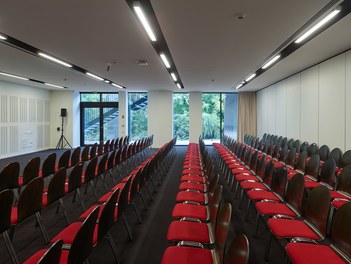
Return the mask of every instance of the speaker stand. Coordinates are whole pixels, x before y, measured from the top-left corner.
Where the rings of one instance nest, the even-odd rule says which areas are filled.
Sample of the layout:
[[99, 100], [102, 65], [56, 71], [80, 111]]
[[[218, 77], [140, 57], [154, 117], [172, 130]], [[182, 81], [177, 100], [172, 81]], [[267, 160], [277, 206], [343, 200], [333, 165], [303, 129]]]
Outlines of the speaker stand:
[[62, 115], [61, 119], [62, 117], [61, 130], [61, 135], [56, 147], [56, 149], [62, 149], [66, 146], [68, 145], [71, 149], [72, 147], [64, 135], [63, 125], [64, 121], [64, 117]]

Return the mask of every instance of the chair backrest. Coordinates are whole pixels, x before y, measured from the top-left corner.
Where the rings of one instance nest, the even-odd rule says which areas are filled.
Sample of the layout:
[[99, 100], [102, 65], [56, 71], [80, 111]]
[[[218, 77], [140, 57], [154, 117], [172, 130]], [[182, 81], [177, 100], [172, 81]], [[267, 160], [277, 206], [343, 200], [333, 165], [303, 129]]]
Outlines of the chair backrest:
[[266, 155], [262, 155], [259, 160], [257, 166], [256, 171], [256, 175], [260, 177], [261, 177], [261, 180], [264, 176], [265, 169], [266, 163]]
[[287, 170], [285, 166], [283, 166], [277, 169], [274, 169], [272, 177], [272, 183], [271, 187], [272, 191], [278, 194], [284, 199], [286, 191], [287, 183], [288, 180], [287, 173], [288, 175]]
[[102, 142], [100, 142], [98, 146], [98, 151], [97, 151], [99, 156], [104, 154], [104, 143]]
[[103, 207], [101, 214], [99, 218], [98, 227], [98, 240], [101, 241], [106, 234], [111, 228], [113, 225], [115, 221], [115, 216], [114, 218], [115, 213], [116, 205], [120, 190], [120, 189], [117, 188], [112, 194], [109, 198], [108, 200]]
[[309, 145], [310, 144], [306, 141], [302, 143], [300, 147], [300, 152], [304, 151], [308, 152]]
[[282, 148], [286, 148], [287, 150], [288, 146], [288, 141], [287, 137], [284, 137], [282, 140], [282, 145], [281, 146]]
[[279, 156], [278, 160], [282, 162], [286, 163], [287, 156], [288, 152], [287, 147], [281, 147], [280, 149]]
[[30, 181], [39, 176], [40, 161], [40, 157], [33, 157], [25, 166], [23, 172], [23, 185], [25, 185], [29, 183]]
[[322, 161], [326, 161], [329, 157], [330, 150], [328, 146], [327, 145], [323, 145], [318, 149], [318, 153], [320, 157], [321, 162]]
[[110, 140], [107, 140], [104, 145], [104, 153], [108, 153], [110, 150]]
[[115, 160], [116, 150], [114, 150], [109, 154], [107, 164], [107, 170], [109, 170], [113, 168]]
[[211, 178], [208, 188], [208, 196], [210, 202], [212, 198], [218, 184], [219, 180], [219, 176], [220, 175], [216, 174]]
[[93, 248], [93, 237], [96, 223], [99, 211], [99, 207], [96, 207], [89, 215], [85, 220], [78, 231], [71, 245], [70, 249], [67, 264], [80, 264], [84, 262], [91, 252]]
[[90, 159], [92, 159], [97, 156], [98, 146], [98, 145], [99, 144], [95, 143], [91, 146], [90, 150], [90, 154], [89, 152]]
[[310, 144], [307, 151], [308, 157], [311, 157], [312, 155], [317, 154], [318, 150], [318, 147], [316, 143], [312, 143], [311, 146]]
[[293, 146], [296, 150], [297, 153], [300, 153], [300, 142], [298, 139], [294, 141]]
[[263, 179], [262, 179], [264, 183], [265, 183], [269, 186], [273, 185], [272, 184], [272, 178], [274, 169], [274, 165], [271, 159], [265, 166], [265, 171], [263, 177]]
[[12, 207], [14, 199], [14, 194], [12, 190], [7, 189], [0, 191], [0, 234], [1, 234], [5, 231], [11, 227], [11, 215]]
[[88, 164], [85, 170], [84, 176], [85, 178], [85, 182], [88, 182], [95, 179], [96, 174], [96, 170], [98, 158], [96, 155]]
[[326, 161], [325, 161], [321, 169], [320, 174], [318, 178], [319, 181], [327, 184], [332, 187], [334, 187], [335, 183], [335, 173], [336, 167], [335, 160], [331, 158], [330, 158]]
[[135, 174], [133, 179], [132, 180], [130, 190], [130, 200], [133, 200], [135, 196], [138, 192], [139, 185], [140, 181], [141, 174], [142, 172], [142, 168], [140, 167]]
[[64, 167], [67, 168], [69, 167], [69, 163], [71, 154], [71, 151], [69, 150], [68, 150], [64, 151], [64, 152], [59, 159], [58, 168], [59, 169]]
[[293, 139], [289, 139], [287, 143], [288, 149], [290, 150], [294, 148], [294, 140]]
[[307, 154], [304, 150], [303, 152], [299, 153], [299, 156], [297, 160], [295, 165], [295, 169], [300, 171], [305, 172], [306, 170], [306, 162]]
[[79, 163], [80, 162], [81, 148], [79, 145], [78, 147], [76, 147], [72, 153], [71, 157], [70, 160], [71, 158], [70, 166], [72, 167]]
[[48, 187], [47, 193], [47, 197], [48, 205], [56, 201], [65, 196], [65, 183], [67, 172], [66, 168], [60, 168], [54, 175], [50, 181]]
[[216, 226], [219, 206], [220, 206], [220, 202], [222, 197], [223, 189], [222, 185], [218, 185], [216, 188], [210, 203], [209, 206], [210, 219], [210, 223], [214, 231]]
[[251, 170], [256, 171], [257, 164], [258, 160], [258, 151], [254, 151], [254, 152], [251, 156], [250, 163], [249, 165]]
[[[62, 250], [63, 240], [59, 239], [61, 240], [58, 240], [50, 246], [50, 247], [39, 260], [37, 263], [38, 264], [59, 264]], [[26, 264], [25, 262], [24, 264]]]
[[56, 153], [52, 153], [48, 156], [47, 156], [43, 163], [42, 168], [42, 177], [46, 177], [55, 173], [56, 157], [57, 157]]
[[125, 183], [121, 191], [120, 190], [120, 195], [119, 197], [117, 209], [118, 213], [118, 217], [122, 216], [121, 215], [126, 209], [129, 203], [129, 194], [132, 177], [130, 175], [128, 179]]
[[18, 187], [18, 180], [19, 176], [20, 166], [19, 162], [11, 162], [3, 168], [3, 169], [0, 173], [0, 191], [7, 189], [14, 189]]
[[326, 234], [326, 229], [330, 206], [330, 190], [325, 186], [321, 185], [311, 190], [307, 197], [306, 202], [304, 213], [304, 218], [315, 226], [322, 236], [323, 239]]
[[351, 203], [347, 203], [343, 205], [336, 211], [336, 212], [333, 218], [331, 229], [331, 237], [333, 244], [350, 258], [351, 256], [351, 224], [350, 226], [351, 220]]
[[337, 184], [338, 191], [342, 191], [347, 193], [351, 195], [351, 165], [344, 167], [342, 171], [340, 176], [338, 178], [338, 186]]
[[329, 157], [334, 159], [336, 163], [336, 166], [339, 167], [340, 167], [340, 161], [342, 156], [342, 152], [339, 148], [335, 148], [333, 149], [332, 149], [329, 155]]
[[118, 148], [116, 153], [115, 155], [115, 159], [114, 164], [117, 165], [121, 163], [122, 148]]
[[218, 218], [215, 231], [215, 239], [216, 243], [215, 248], [216, 255], [218, 256], [219, 262], [217, 263], [223, 263], [224, 255], [225, 244], [228, 236], [229, 230], [230, 220], [231, 222], [232, 207], [230, 203], [225, 203], [220, 209], [218, 214]]
[[28, 183], [24, 189], [22, 191], [18, 200], [17, 208], [18, 212], [18, 222], [20, 222], [25, 219], [32, 215], [41, 210], [42, 206], [42, 194], [44, 185], [44, 181], [42, 177], [37, 177]]
[[288, 204], [292, 206], [301, 214], [302, 212], [302, 203], [304, 192], [304, 185], [305, 181], [304, 176], [300, 173], [298, 173], [290, 180], [288, 182], [286, 194], [285, 199]]
[[88, 145], [86, 145], [83, 149], [81, 153], [81, 161], [84, 162], [88, 160], [89, 160], [89, 156], [90, 146]]
[[293, 168], [295, 167], [296, 155], [296, 150], [297, 149], [293, 148], [289, 150], [289, 153], [286, 160], [286, 165], [288, 165], [292, 167]]
[[243, 234], [238, 234], [233, 240], [230, 245], [229, 249], [226, 255], [226, 259], [225, 264], [247, 264], [249, 259], [249, 242], [247, 237]]
[[316, 181], [318, 178], [319, 169], [320, 163], [320, 158], [318, 154], [313, 154], [311, 157], [309, 162], [307, 166], [305, 174], [310, 176], [314, 178]]
[[351, 150], [349, 150], [345, 152], [342, 156], [340, 162], [340, 167], [343, 168], [349, 165], [351, 165]]
[[77, 163], [79, 164], [75, 165], [69, 174], [68, 181], [68, 193], [73, 191], [79, 188], [82, 184], [82, 179], [83, 163]]
[[103, 174], [106, 170], [106, 166], [109, 153], [104, 153], [102, 157], [98, 163], [98, 171], [97, 175], [99, 175]]

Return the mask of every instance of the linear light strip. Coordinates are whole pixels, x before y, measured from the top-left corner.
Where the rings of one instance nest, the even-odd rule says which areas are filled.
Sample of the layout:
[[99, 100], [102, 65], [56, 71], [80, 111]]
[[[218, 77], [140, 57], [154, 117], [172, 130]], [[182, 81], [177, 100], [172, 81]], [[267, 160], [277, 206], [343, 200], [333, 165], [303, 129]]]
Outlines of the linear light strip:
[[240, 89], [244, 84], [245, 83], [241, 83], [234, 88], [236, 89]]
[[252, 80], [256, 75], [256, 73], [254, 73], [250, 75], [245, 81], [248, 82]]
[[38, 55], [51, 61], [57, 63], [66, 67], [72, 68], [73, 67], [72, 65], [61, 60], [47, 54], [42, 52], [38, 52]]
[[140, 4], [139, 2], [135, 2], [133, 6], [134, 9], [145, 30], [146, 31], [148, 36], [149, 36], [150, 40], [155, 42], [157, 40], [155, 35], [150, 25], [145, 16], [143, 11], [140, 6]]
[[261, 69], [266, 69], [276, 62], [281, 56], [282, 55], [277, 55], [274, 57], [261, 67], [263, 68]]
[[0, 74], [6, 76], [19, 79], [29, 81], [29, 79], [27, 78], [15, 75], [2, 72], [0, 72]]
[[0, 40], [7, 40], [7, 37], [4, 36], [0, 34]]
[[177, 80], [177, 76], [176, 78], [175, 72], [174, 74], [172, 71], [171, 76], [176, 83]]
[[163, 53], [161, 53], [160, 56], [162, 60], [166, 67], [166, 68], [170, 68], [171, 67], [169, 62], [165, 54]]
[[334, 17], [341, 11], [341, 9], [340, 7], [333, 10], [333, 11], [319, 22], [305, 33], [295, 41], [296, 44], [300, 43], [316, 31], [324, 25]]
[[96, 75], [89, 72], [86, 72], [87, 75], [100, 81], [104, 81], [104, 79]]
[[49, 83], [44, 83], [45, 85], [53, 87], [58, 88], [64, 89], [65, 87], [62, 86]]
[[111, 85], [121, 89], [124, 89], [124, 87], [115, 83], [111, 83], [113, 84]]

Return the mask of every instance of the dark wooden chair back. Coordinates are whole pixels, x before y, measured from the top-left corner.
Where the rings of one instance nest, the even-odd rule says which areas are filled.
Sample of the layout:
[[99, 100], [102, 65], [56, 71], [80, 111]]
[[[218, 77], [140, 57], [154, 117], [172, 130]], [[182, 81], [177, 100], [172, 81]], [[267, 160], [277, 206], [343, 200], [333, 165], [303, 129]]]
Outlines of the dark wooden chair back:
[[58, 169], [63, 168], [69, 168], [69, 164], [71, 153], [71, 151], [69, 150], [68, 150], [64, 151], [64, 152], [59, 159], [58, 165]]
[[319, 181], [327, 184], [331, 187], [334, 187], [335, 183], [335, 175], [336, 167], [335, 160], [331, 158], [324, 162], [320, 172], [320, 176], [318, 178]]
[[342, 152], [339, 148], [335, 148], [333, 149], [332, 149], [329, 155], [329, 158], [333, 158], [335, 160], [337, 168], [338, 167], [340, 167], [340, 161], [342, 156]]
[[278, 160], [281, 162], [286, 163], [287, 156], [288, 152], [287, 147], [282, 147], [280, 150]]
[[263, 179], [265, 171], [266, 161], [266, 155], [262, 155], [258, 161], [257, 167], [256, 170], [256, 175], [258, 176], [262, 179]]
[[18, 187], [18, 181], [20, 169], [20, 165], [19, 162], [11, 162], [3, 168], [3, 169], [0, 173], [0, 191], [8, 189], [14, 189]]
[[304, 187], [305, 181], [304, 177], [305, 176], [300, 173], [299, 173], [295, 175], [294, 176], [288, 183], [285, 199], [288, 204], [292, 206], [301, 214], [302, 212], [302, 203], [304, 192]]
[[84, 178], [85, 176], [84, 182], [86, 183], [95, 179], [96, 175], [96, 171], [98, 159], [97, 155], [96, 157], [95, 157], [91, 160], [90, 161], [87, 166], [84, 173]]
[[343, 168], [349, 165], [351, 165], [351, 150], [349, 150], [345, 152], [342, 156], [340, 162], [340, 167]]
[[116, 151], [117, 150], [113, 150], [109, 155], [108, 158], [107, 165], [106, 169], [109, 170], [111, 170], [114, 166]]
[[305, 174], [310, 176], [314, 178], [316, 181], [318, 178], [318, 176], [320, 164], [320, 158], [318, 154], [313, 154], [311, 157], [309, 162], [307, 166]]
[[249, 259], [249, 242], [247, 237], [243, 234], [238, 234], [235, 238], [230, 245], [229, 249], [226, 256], [226, 261], [223, 263], [230, 264], [247, 264]]
[[48, 156], [47, 156], [43, 163], [41, 171], [41, 175], [42, 177], [46, 177], [51, 175], [55, 173], [56, 157], [57, 157], [56, 153], [52, 153]]
[[34, 157], [28, 162], [24, 168], [23, 173], [23, 185], [25, 185], [27, 184], [34, 179], [39, 176], [40, 162], [40, 157]]
[[98, 170], [97, 175], [103, 175], [101, 174], [105, 173], [106, 169], [107, 161], [109, 153], [104, 153], [102, 157], [98, 163]]
[[86, 145], [83, 149], [81, 153], [80, 161], [83, 162], [88, 161], [89, 159], [90, 146], [88, 145]]
[[338, 182], [338, 187], [337, 185], [338, 191], [341, 191], [347, 193], [351, 195], [351, 165], [344, 167], [343, 169], [340, 176], [339, 175]]
[[14, 200], [14, 194], [12, 190], [7, 189], [0, 191], [0, 235], [11, 227], [11, 215], [12, 207]]
[[272, 177], [272, 181], [271, 190], [276, 193], [279, 194], [280, 197], [284, 198], [285, 196], [288, 178], [287, 175], [287, 170], [285, 166], [283, 166], [277, 169], [274, 169]]
[[209, 205], [210, 219], [210, 223], [212, 226], [213, 230], [215, 230], [217, 219], [218, 212], [223, 191], [223, 187], [220, 185], [219, 184], [216, 188], [216, 189]]
[[265, 170], [264, 174], [263, 179], [262, 179], [264, 183], [265, 183], [269, 186], [273, 185], [272, 184], [272, 179], [274, 168], [274, 166], [272, 160], [270, 160], [265, 166]]
[[220, 209], [218, 215], [218, 219], [216, 224], [215, 237], [216, 244], [215, 247], [215, 251], [218, 256], [219, 262], [219, 263], [223, 263], [224, 255], [225, 244], [228, 236], [230, 223], [231, 219], [232, 209], [232, 207], [230, 203], [225, 203]]
[[308, 152], [309, 145], [310, 144], [306, 141], [302, 143], [300, 147], [300, 152], [304, 151]]
[[56, 201], [65, 196], [65, 184], [67, 172], [66, 168], [60, 168], [54, 175], [50, 181], [48, 186], [47, 193], [47, 197], [48, 205]]
[[57, 241], [50, 246], [50, 247], [39, 260], [37, 263], [38, 264], [59, 264], [62, 250], [63, 240], [57, 240]]
[[129, 194], [132, 178], [130, 175], [128, 179], [125, 183], [121, 191], [120, 192], [117, 209], [118, 213], [117, 212], [118, 217], [122, 215], [123, 211], [124, 213], [129, 203]]
[[68, 193], [69, 193], [77, 189], [82, 186], [82, 177], [83, 167], [83, 163], [77, 163], [79, 164], [75, 165], [69, 174], [68, 179]]
[[104, 145], [104, 153], [108, 153], [110, 150], [110, 140], [107, 140]]
[[258, 151], [254, 151], [254, 152], [251, 156], [250, 162], [249, 166], [252, 171], [256, 171], [257, 164], [258, 162]]
[[17, 206], [18, 214], [18, 222], [20, 222], [29, 217], [33, 215], [42, 209], [42, 196], [44, 184], [44, 181], [42, 177], [37, 177], [29, 182], [26, 186], [22, 191], [18, 200]]
[[297, 153], [300, 153], [300, 142], [298, 139], [294, 141], [293, 146], [296, 150]]
[[292, 149], [291, 148], [287, 157], [286, 164], [287, 165], [293, 168], [295, 167], [296, 155], [296, 150], [297, 149], [293, 148]]
[[119, 165], [121, 163], [122, 153], [122, 148], [118, 148], [115, 155], [115, 159], [114, 163], [115, 165]]
[[295, 165], [295, 169], [300, 171], [305, 172], [306, 170], [306, 164], [307, 154], [304, 150], [303, 152], [299, 153], [299, 156], [297, 160]]
[[97, 151], [99, 156], [104, 154], [104, 144], [105, 143], [101, 142], [100, 143], [98, 146], [98, 150]]
[[329, 158], [330, 150], [328, 146], [327, 145], [323, 145], [318, 149], [318, 153], [320, 157], [321, 162], [322, 161], [326, 161]]
[[316, 143], [311, 143], [313, 144], [309, 145], [307, 152], [309, 158], [310, 157], [313, 155], [317, 154], [318, 150], [318, 147]]
[[99, 144], [95, 143], [91, 146], [89, 156], [89, 159], [92, 159], [97, 156], [98, 149], [98, 145]]
[[79, 145], [78, 147], [74, 149], [70, 158], [70, 167], [72, 167], [79, 163], [80, 162], [81, 148]]

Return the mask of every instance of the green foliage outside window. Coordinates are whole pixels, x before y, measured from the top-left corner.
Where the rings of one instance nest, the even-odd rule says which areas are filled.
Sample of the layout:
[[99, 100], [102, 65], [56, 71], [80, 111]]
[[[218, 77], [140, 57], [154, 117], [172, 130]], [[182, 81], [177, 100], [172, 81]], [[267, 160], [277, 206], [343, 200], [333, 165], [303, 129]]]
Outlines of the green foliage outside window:
[[174, 136], [176, 136], [178, 140], [189, 140], [189, 94], [185, 93], [175, 93], [173, 96], [173, 124]]

